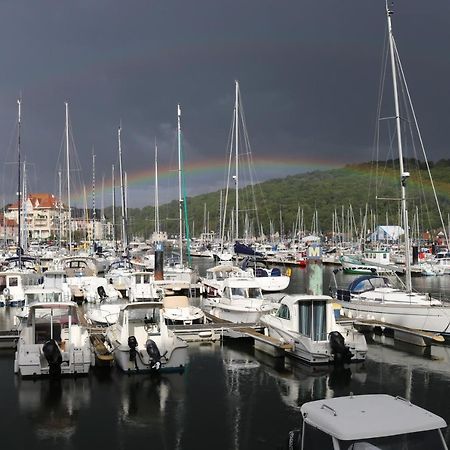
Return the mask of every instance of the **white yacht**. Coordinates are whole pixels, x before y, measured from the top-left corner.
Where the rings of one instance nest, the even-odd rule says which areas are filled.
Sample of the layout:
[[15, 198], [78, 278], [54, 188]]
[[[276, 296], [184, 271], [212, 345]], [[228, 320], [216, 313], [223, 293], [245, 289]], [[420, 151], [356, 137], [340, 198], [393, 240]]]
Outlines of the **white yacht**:
[[44, 303], [36, 303], [30, 306], [26, 325], [21, 330], [15, 355], [14, 371], [23, 377], [34, 376], [53, 376], [83, 374], [88, 373], [91, 363], [91, 345], [87, 329], [80, 324], [77, 312], [77, 305], [73, 302], [46, 302]]
[[112, 350], [117, 365], [125, 372], [166, 371], [182, 371], [188, 363], [187, 343], [168, 330], [162, 312], [163, 304], [159, 302], [138, 302], [127, 304], [120, 312], [117, 322], [106, 329], [106, 338]]
[[274, 313], [262, 316], [260, 322], [267, 327], [269, 335], [282, 341], [293, 345], [293, 349], [288, 351], [289, 354], [311, 364], [321, 364], [363, 361], [366, 357], [367, 347], [365, 336], [355, 330], [345, 328], [336, 323], [331, 297], [322, 295], [317, 296], [309, 295], [295, 295], [284, 297], [281, 301], [278, 310]]
[[364, 450], [399, 449], [406, 450], [419, 449], [448, 450], [442, 430], [448, 426], [443, 418], [400, 397], [395, 397], [384, 394], [370, 394], [331, 398], [304, 403], [301, 407], [301, 411], [303, 422], [301, 430], [294, 430], [289, 433], [288, 450]]
[[25, 290], [29, 287], [35, 287], [42, 283], [42, 276], [39, 274], [33, 271], [25, 269], [16, 269], [18, 270], [0, 272], [0, 306], [11, 306], [15, 307], [24, 305], [25, 299]]
[[153, 273], [149, 272], [135, 272], [131, 274], [131, 281], [130, 286], [128, 290], [128, 297], [130, 302], [141, 301], [147, 301], [158, 300], [164, 295], [163, 288], [158, 287], [155, 283], [154, 277]]
[[222, 296], [225, 285], [225, 280], [229, 278], [240, 278], [247, 279], [251, 278], [251, 275], [239, 267], [235, 266], [231, 264], [220, 264], [214, 267], [207, 269], [205, 277], [201, 277], [200, 281], [203, 286], [204, 291], [208, 297]]
[[220, 297], [205, 299], [205, 305], [211, 306], [211, 314], [221, 319], [237, 323], [257, 323], [262, 315], [271, 311], [274, 307], [273, 303], [265, 300], [260, 287], [253, 278], [236, 278], [232, 277], [225, 280], [223, 292]]

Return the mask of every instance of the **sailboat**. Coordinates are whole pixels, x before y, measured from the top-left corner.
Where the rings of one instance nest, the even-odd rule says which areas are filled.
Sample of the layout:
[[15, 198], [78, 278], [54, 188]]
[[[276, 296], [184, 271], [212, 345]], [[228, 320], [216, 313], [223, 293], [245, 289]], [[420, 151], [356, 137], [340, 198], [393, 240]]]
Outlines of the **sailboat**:
[[[392, 28], [392, 17], [393, 13], [386, 2], [386, 12], [394, 97], [397, 143], [399, 162], [401, 195], [400, 199], [405, 235], [405, 269], [406, 283], [398, 287], [394, 286], [387, 276], [380, 276], [375, 274], [362, 276], [352, 281], [347, 289], [339, 289], [336, 282], [333, 291], [335, 297], [342, 307], [343, 313], [351, 318], [355, 319], [376, 321], [387, 325], [440, 334], [445, 337], [450, 337], [450, 307], [445, 305], [442, 301], [435, 299], [428, 293], [417, 293], [412, 290], [411, 276], [410, 247], [406, 190], [407, 182], [410, 174], [405, 170], [403, 156], [400, 106], [398, 91], [399, 74], [397, 72], [397, 67], [401, 68]], [[401, 70], [401, 81], [405, 81]]]

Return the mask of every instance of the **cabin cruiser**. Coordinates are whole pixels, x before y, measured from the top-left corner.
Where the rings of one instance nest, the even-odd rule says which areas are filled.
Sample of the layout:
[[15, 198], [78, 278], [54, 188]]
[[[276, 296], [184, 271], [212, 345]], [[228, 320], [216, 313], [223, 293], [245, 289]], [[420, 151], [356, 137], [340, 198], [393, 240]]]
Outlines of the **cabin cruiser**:
[[384, 394], [370, 394], [368, 395], [355, 395], [317, 400], [305, 403], [301, 407], [301, 411], [303, 422], [301, 430], [294, 430], [289, 433], [288, 450], [342, 450], [421, 449], [448, 450], [442, 431], [447, 425], [443, 418], [400, 397], [395, 397]]
[[375, 321], [389, 325], [394, 325], [427, 332], [438, 333], [446, 337], [450, 336], [450, 306], [445, 306], [444, 302], [433, 298], [430, 294], [413, 292], [408, 292], [398, 279], [375, 275], [366, 275], [355, 278], [345, 289], [339, 289], [335, 278], [335, 286], [331, 288], [333, 296], [341, 306], [344, 314], [349, 317], [355, 319]]
[[34, 287], [42, 283], [42, 276], [36, 272], [23, 269], [16, 269], [18, 270], [0, 272], [0, 306], [23, 306], [25, 301], [25, 290], [29, 287], [33, 286]]
[[289, 286], [290, 278], [288, 275], [283, 275], [278, 267], [268, 268], [264, 262], [245, 258], [242, 263], [242, 269], [254, 276], [261, 288], [263, 292], [279, 292], [284, 290]]
[[206, 323], [206, 317], [203, 311], [198, 307], [190, 305], [187, 296], [167, 296], [162, 299], [163, 305], [163, 309], [162, 313], [167, 325], [189, 325]]
[[15, 355], [14, 371], [23, 377], [34, 376], [53, 376], [83, 374], [88, 373], [91, 363], [91, 346], [88, 332], [86, 328], [80, 324], [78, 316], [77, 305], [73, 302], [43, 302], [30, 305], [28, 317], [26, 324], [21, 330]]
[[117, 365], [125, 372], [166, 371], [182, 371], [188, 363], [187, 343], [168, 329], [162, 313], [163, 304], [159, 302], [138, 302], [127, 304], [120, 312], [117, 322], [106, 329], [106, 338], [111, 348]]
[[211, 306], [211, 314], [221, 319], [237, 323], [257, 323], [262, 315], [271, 311], [274, 307], [273, 303], [265, 300], [258, 284], [253, 278], [238, 278], [230, 277], [225, 280], [223, 292], [220, 297], [205, 299], [205, 305]]
[[130, 286], [128, 290], [128, 297], [130, 302], [159, 300], [164, 294], [163, 289], [156, 286], [153, 273], [149, 272], [135, 272], [131, 274], [131, 281]]
[[131, 264], [128, 260], [124, 259], [120, 259], [112, 262], [107, 273], [106, 272], [105, 277], [112, 286], [117, 290], [121, 292], [122, 296], [126, 295], [131, 284], [131, 276], [134, 271]]
[[252, 278], [250, 274], [241, 268], [228, 263], [229, 264], [220, 264], [206, 270], [206, 276], [201, 278], [200, 280], [205, 292], [208, 297], [213, 297], [222, 296], [225, 285], [225, 280], [229, 278], [242, 278], [247, 279]]
[[311, 364], [321, 364], [363, 361], [366, 357], [367, 347], [365, 336], [353, 329], [347, 329], [336, 323], [331, 297], [322, 295], [317, 296], [309, 295], [291, 295], [283, 298], [277, 311], [273, 313], [262, 316], [260, 320], [267, 328], [269, 336], [279, 339], [284, 343], [293, 344], [292, 350], [287, 350], [288, 354]]

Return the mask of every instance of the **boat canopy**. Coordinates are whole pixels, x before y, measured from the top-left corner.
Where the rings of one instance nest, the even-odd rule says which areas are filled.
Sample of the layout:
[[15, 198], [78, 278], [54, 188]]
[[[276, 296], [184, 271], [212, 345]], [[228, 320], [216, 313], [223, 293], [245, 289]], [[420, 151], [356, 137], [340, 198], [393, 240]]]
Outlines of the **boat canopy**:
[[385, 277], [370, 275], [364, 275], [366, 276], [361, 276], [352, 281], [349, 286], [348, 290], [352, 293], [358, 294], [379, 288], [391, 287], [391, 286], [387, 278]]
[[302, 405], [301, 410], [303, 420], [307, 423], [338, 439], [345, 441], [366, 439], [435, 430], [447, 427], [444, 419], [402, 398], [383, 394], [372, 394], [370, 395], [363, 395], [333, 398], [309, 402]]

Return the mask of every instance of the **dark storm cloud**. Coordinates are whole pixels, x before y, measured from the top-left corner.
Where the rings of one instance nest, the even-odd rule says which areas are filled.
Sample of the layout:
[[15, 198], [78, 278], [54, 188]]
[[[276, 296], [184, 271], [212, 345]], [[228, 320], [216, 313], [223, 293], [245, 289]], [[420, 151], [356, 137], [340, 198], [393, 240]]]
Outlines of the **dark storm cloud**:
[[[14, 159], [14, 129], [17, 95], [23, 93], [23, 151], [29, 165], [29, 189], [34, 191], [57, 190], [57, 168], [64, 127], [64, 101], [69, 101], [72, 128], [84, 180], [89, 184], [92, 147], [97, 155], [97, 178], [109, 177], [111, 164], [117, 160], [117, 126], [122, 119], [125, 166], [130, 174], [153, 165], [153, 145], [155, 136], [159, 142], [161, 167], [175, 161], [176, 103], [182, 103], [187, 164], [224, 157], [233, 107], [234, 79], [240, 80], [249, 133], [255, 158], [274, 155], [343, 163], [370, 159], [385, 25], [383, 0], [332, 0], [312, 1], [226, 0], [159, 1], [129, 0], [26, 1], [0, 2], [0, 133], [5, 163]], [[431, 160], [447, 156], [448, 126], [450, 122], [448, 81], [450, 77], [450, 4], [444, 0], [430, 2], [398, 0], [395, 4], [394, 26], [401, 54]], [[195, 193], [220, 188], [224, 178], [205, 174], [188, 176], [188, 192]], [[152, 201], [151, 184], [146, 196], [146, 185], [140, 185], [131, 196], [131, 204], [142, 205]], [[2, 193], [12, 195], [14, 179], [12, 165], [4, 165]], [[176, 190], [166, 187], [161, 190], [164, 199], [176, 196]], [[274, 169], [273, 174], [265, 172], [263, 178], [284, 175]]]

